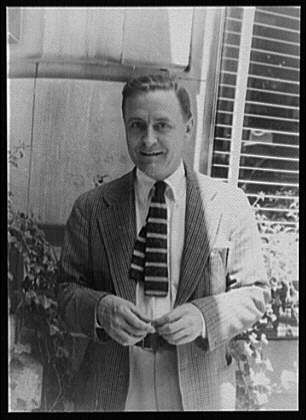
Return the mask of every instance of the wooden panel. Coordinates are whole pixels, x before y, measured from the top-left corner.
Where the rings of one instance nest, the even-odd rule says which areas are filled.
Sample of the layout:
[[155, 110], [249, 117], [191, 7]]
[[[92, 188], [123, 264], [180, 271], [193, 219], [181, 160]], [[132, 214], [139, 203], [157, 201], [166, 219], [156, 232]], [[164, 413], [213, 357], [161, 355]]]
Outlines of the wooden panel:
[[20, 28], [20, 39], [18, 42], [9, 45], [8, 52], [11, 60], [18, 58], [37, 58], [41, 57], [42, 50], [43, 30], [43, 9], [39, 8], [20, 8], [20, 19], [21, 23]]
[[126, 10], [123, 53], [123, 61], [128, 63], [133, 62], [138, 63], [140, 62], [148, 64], [177, 65], [186, 67], [188, 64], [190, 48], [193, 8], [181, 8], [177, 9], [163, 8], [136, 8]]
[[169, 27], [170, 41], [172, 53], [171, 62], [176, 65], [180, 65], [186, 67], [189, 63], [189, 58], [191, 42], [192, 25], [193, 15], [193, 8], [169, 8], [168, 11]]
[[122, 48], [122, 37], [124, 9], [100, 8], [68, 8], [45, 9], [44, 14], [45, 22], [43, 48], [43, 58], [55, 57], [59, 58], [68, 57], [88, 59], [98, 59], [119, 61]]
[[[152, 73], [152, 68], [150, 67], [127, 65], [122, 65], [118, 63], [112, 64], [108, 63], [102, 64], [95, 64], [87, 62], [78, 63], [56, 62], [40, 62], [38, 68], [38, 77], [45, 78], [57, 78], [80, 79], [126, 82], [129, 77], [136, 77], [138, 76]], [[155, 69], [153, 73], [159, 73], [164, 74], [164, 71]]]
[[154, 68], [169, 67], [176, 71], [181, 71], [189, 65], [193, 20], [193, 14], [197, 17], [200, 12], [191, 8], [85, 8], [32, 8], [28, 8], [17, 8], [17, 12], [21, 14], [20, 40], [13, 44], [9, 44], [10, 76], [15, 77], [29, 77], [29, 68], [27, 61], [35, 59], [37, 63], [44, 65], [55, 64], [54, 70], [56, 74], [58, 64], [63, 64], [61, 71], [64, 75], [71, 70], [73, 75], [76, 68], [80, 73], [82, 78], [85, 67], [87, 72], [93, 69], [93, 77], [97, 79], [94, 66], [101, 65], [106, 66], [124, 64], [125, 70], [128, 66]]
[[108, 175], [107, 181], [117, 177], [128, 171], [132, 166], [128, 156], [121, 117], [121, 97], [122, 83], [83, 81], [51, 80], [37, 79], [36, 109], [34, 123], [34, 139], [30, 194], [30, 206], [40, 218], [42, 223], [57, 224], [65, 223], [71, 209], [72, 204], [79, 194], [92, 188], [95, 175]]
[[13, 43], [11, 44], [18, 43], [18, 42], [20, 38], [21, 20], [21, 8], [15, 7], [11, 7], [13, 8], [7, 8], [7, 16], [8, 38], [8, 44]]
[[17, 59], [9, 62], [7, 74], [9, 78], [22, 78], [20, 79], [29, 78], [35, 78], [36, 76], [36, 72], [37, 66], [34, 61], [32, 62], [25, 59]]
[[32, 109], [33, 105], [34, 79], [13, 79], [8, 81], [8, 126], [9, 150], [12, 150], [24, 143], [24, 156], [18, 162], [18, 168], [8, 165], [9, 175], [9, 187], [14, 195], [14, 202], [17, 208], [22, 211], [26, 211], [27, 195], [27, 189], [29, 177], [29, 167], [31, 144]]

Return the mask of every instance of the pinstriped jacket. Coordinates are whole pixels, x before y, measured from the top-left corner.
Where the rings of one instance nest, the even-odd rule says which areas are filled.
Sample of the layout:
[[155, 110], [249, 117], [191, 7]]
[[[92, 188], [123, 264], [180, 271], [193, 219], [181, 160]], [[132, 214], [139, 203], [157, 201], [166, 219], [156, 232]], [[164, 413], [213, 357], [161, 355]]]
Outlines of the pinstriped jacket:
[[[186, 411], [235, 410], [235, 362], [230, 357], [228, 344], [233, 337], [250, 327], [262, 316], [270, 296], [261, 251], [261, 244], [253, 213], [246, 197], [241, 190], [192, 171], [186, 165], [186, 210], [184, 246], [179, 285], [175, 306], [192, 301], [202, 312], [206, 323], [207, 339], [199, 338], [192, 343], [177, 346], [177, 357], [179, 380], [183, 406]], [[75, 380], [76, 403], [79, 410], [92, 411], [124, 411], [129, 379], [129, 348], [120, 345], [95, 328], [95, 309], [99, 299], [110, 292], [135, 303], [136, 297], [136, 283], [127, 279], [136, 235], [136, 223], [134, 195], [134, 170], [120, 178], [81, 195], [75, 203], [67, 223], [61, 259], [61, 270], [58, 299], [60, 309], [71, 331], [84, 335], [88, 339], [80, 341], [87, 347]]]

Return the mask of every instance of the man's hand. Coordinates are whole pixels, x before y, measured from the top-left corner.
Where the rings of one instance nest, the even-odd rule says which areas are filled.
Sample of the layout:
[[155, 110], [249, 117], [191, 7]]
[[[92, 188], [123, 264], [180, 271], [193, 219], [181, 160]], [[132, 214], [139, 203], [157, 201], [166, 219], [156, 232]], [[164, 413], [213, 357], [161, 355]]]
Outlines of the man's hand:
[[126, 346], [133, 345], [145, 337], [149, 333], [154, 332], [150, 319], [143, 315], [135, 305], [131, 302], [114, 295], [108, 295], [103, 298], [100, 301], [97, 308], [97, 317], [98, 321], [102, 327], [108, 334], [109, 336], [120, 344]]
[[152, 322], [152, 323], [159, 335], [160, 335], [169, 343], [175, 345], [185, 344], [194, 341], [197, 337], [202, 335], [203, 321], [201, 311], [194, 305], [190, 303], [187, 303], [177, 307], [170, 312]]

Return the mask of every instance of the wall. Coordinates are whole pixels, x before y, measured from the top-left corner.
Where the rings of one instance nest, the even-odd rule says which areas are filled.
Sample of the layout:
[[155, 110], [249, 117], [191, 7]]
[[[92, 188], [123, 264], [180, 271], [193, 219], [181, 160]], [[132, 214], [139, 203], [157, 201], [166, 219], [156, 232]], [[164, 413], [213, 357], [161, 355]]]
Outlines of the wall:
[[[10, 174], [11, 188], [15, 195], [15, 201], [19, 208], [30, 211], [45, 224], [63, 224], [68, 216], [73, 202], [78, 195], [94, 186], [93, 180], [97, 175], [106, 176], [105, 183], [129, 171], [133, 166], [128, 155], [125, 139], [124, 128], [121, 116], [121, 91], [124, 83], [117, 82], [50, 79], [11, 79], [9, 85], [10, 106], [9, 117], [9, 136], [10, 150], [21, 143], [25, 143], [25, 154], [17, 169], [12, 168]], [[192, 165], [192, 143], [186, 153], [186, 159]]]
[[[104, 176], [107, 182], [129, 171], [132, 167], [125, 143], [123, 123], [121, 117], [121, 92], [124, 82], [131, 73], [150, 72], [156, 67], [150, 61], [150, 56], [146, 58], [148, 62], [145, 69], [138, 67], [119, 65], [113, 67], [102, 63], [80, 63], [71, 59], [48, 61], [30, 61], [31, 42], [38, 48], [39, 43], [36, 38], [35, 42], [27, 41], [26, 49], [27, 59], [22, 58], [22, 51], [18, 45], [18, 54], [12, 54], [9, 69], [9, 146], [11, 150], [22, 142], [25, 146], [25, 155], [20, 161], [18, 169], [10, 168], [9, 182], [15, 195], [14, 200], [19, 209], [32, 212], [45, 225], [63, 225], [68, 218], [73, 203], [77, 196], [93, 187], [93, 180], [97, 175]], [[192, 141], [186, 145], [184, 157], [189, 165], [194, 165], [195, 145], [196, 141], [201, 143], [201, 132], [198, 136], [197, 128], [203, 124], [202, 117], [198, 118], [205, 97], [208, 75], [207, 59], [214, 45], [212, 35], [219, 24], [217, 17], [220, 12], [216, 9], [208, 10], [200, 8], [194, 12], [193, 18], [191, 54], [192, 59], [189, 71], [179, 71], [178, 76], [182, 83], [190, 92], [196, 125]], [[46, 29], [36, 22], [36, 30], [45, 34], [44, 42], [51, 48]], [[203, 24], [208, 20], [214, 20], [214, 26], [210, 24], [210, 34], [204, 31]], [[134, 24], [134, 34], [130, 25], [129, 37], [135, 40], [138, 28]], [[205, 72], [203, 73], [203, 53], [205, 49]], [[178, 52], [177, 45], [171, 51], [177, 50], [176, 57], [185, 55]], [[148, 33], [143, 32], [149, 44]], [[154, 32], [158, 30], [155, 19]], [[171, 26], [169, 21], [169, 34], [171, 34]], [[41, 50], [46, 53], [46, 47]]]

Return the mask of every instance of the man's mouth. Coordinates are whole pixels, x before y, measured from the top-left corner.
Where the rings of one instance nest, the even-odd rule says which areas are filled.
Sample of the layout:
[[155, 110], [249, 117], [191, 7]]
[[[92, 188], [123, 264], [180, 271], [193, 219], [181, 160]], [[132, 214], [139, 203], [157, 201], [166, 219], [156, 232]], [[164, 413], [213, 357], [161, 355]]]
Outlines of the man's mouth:
[[150, 157], [157, 156], [162, 154], [163, 153], [159, 151], [157, 152], [147, 152], [141, 151], [140, 154], [144, 156]]

